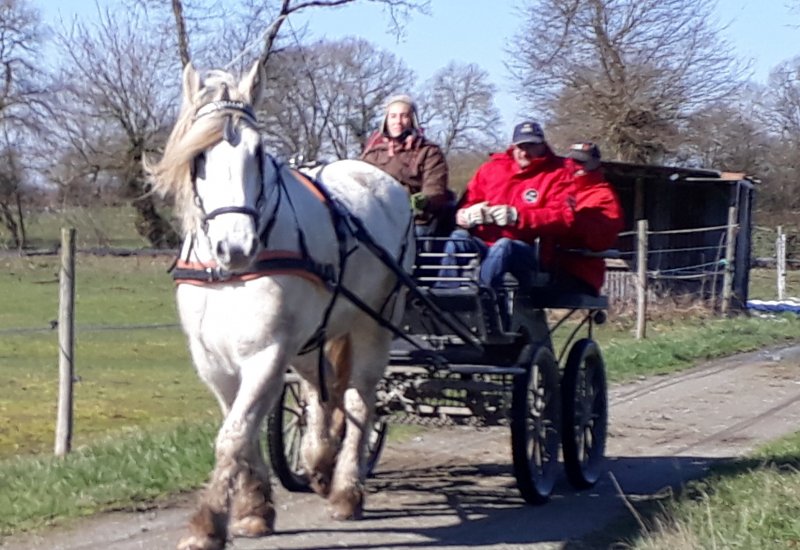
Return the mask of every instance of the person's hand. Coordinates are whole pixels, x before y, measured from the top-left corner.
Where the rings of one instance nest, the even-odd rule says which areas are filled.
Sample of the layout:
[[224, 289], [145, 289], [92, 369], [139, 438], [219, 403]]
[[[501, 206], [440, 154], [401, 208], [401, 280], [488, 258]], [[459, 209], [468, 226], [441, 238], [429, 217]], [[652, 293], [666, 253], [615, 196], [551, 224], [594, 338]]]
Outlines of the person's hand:
[[493, 223], [499, 226], [514, 225], [518, 218], [518, 213], [515, 207], [508, 205], [495, 205], [487, 208], [487, 217], [491, 223]]
[[468, 229], [478, 225], [487, 223], [486, 209], [489, 202], [484, 201], [462, 209], [459, 209], [456, 214], [456, 224], [461, 227]]
[[415, 214], [423, 213], [429, 202], [429, 197], [420, 192], [411, 195], [410, 198], [411, 207]]

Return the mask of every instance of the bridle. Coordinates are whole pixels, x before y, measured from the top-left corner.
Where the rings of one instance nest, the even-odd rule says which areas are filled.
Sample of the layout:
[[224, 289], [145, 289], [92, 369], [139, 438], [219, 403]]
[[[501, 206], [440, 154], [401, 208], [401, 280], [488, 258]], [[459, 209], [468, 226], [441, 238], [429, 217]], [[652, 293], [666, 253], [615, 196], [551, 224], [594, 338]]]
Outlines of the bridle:
[[[222, 206], [207, 213], [197, 189], [197, 175], [200, 169], [200, 165], [204, 160], [203, 154], [198, 155], [192, 162], [191, 169], [191, 178], [194, 202], [202, 214], [202, 225], [204, 233], [208, 231], [208, 222], [221, 215], [228, 214], [243, 214], [250, 217], [257, 232], [260, 224], [261, 212], [265, 199], [263, 177], [263, 153], [260, 143], [257, 150], [258, 166], [261, 184], [255, 206], [241, 205]], [[257, 126], [257, 119], [251, 106], [245, 102], [225, 100], [220, 100], [206, 104], [197, 110], [193, 119], [195, 121], [206, 116], [215, 115], [226, 116], [222, 137], [224, 141], [233, 144], [239, 138], [234, 119], [234, 115], [239, 115], [239, 120], [243, 119], [253, 126]]]

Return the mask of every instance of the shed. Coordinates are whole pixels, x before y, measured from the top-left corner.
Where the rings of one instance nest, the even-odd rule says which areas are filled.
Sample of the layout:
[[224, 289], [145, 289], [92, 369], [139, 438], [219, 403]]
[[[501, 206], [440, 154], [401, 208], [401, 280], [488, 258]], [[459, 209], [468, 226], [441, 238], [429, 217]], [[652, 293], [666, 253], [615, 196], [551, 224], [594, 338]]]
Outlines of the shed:
[[[747, 301], [751, 250], [752, 212], [756, 179], [742, 173], [613, 162], [603, 162], [607, 179], [619, 195], [625, 214], [625, 224], [618, 246], [629, 269], [636, 271], [636, 229], [638, 220], [648, 220], [648, 244], [647, 271], [657, 293], [692, 293], [706, 298], [721, 297], [725, 266], [725, 252], [728, 234], [734, 237], [731, 308], [744, 308]], [[735, 226], [729, 229], [729, 218]]]

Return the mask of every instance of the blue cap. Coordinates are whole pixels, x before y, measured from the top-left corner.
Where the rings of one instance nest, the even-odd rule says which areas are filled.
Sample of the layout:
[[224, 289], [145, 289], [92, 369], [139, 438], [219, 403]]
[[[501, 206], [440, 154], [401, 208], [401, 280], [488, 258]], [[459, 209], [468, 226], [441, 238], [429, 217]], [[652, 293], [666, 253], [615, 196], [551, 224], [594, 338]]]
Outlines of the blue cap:
[[515, 126], [513, 134], [512, 144], [516, 145], [524, 143], [529, 143], [540, 144], [545, 142], [543, 130], [539, 124], [532, 121], [526, 121]]

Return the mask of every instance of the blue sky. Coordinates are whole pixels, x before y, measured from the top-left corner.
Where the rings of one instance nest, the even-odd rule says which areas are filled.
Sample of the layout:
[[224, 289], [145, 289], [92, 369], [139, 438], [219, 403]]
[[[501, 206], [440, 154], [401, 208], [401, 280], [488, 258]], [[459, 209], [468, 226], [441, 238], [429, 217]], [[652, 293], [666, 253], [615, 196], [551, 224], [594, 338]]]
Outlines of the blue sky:
[[[450, 62], [475, 63], [488, 71], [493, 82], [498, 88], [497, 103], [507, 127], [513, 126], [518, 107], [504, 63], [509, 58], [506, 52], [507, 44], [517, 30], [519, 18], [513, 7], [517, 3], [512, 0], [432, 0], [431, 16], [416, 14], [407, 22], [405, 36], [398, 41], [388, 30], [388, 18], [379, 6], [365, 1], [339, 9], [311, 10], [303, 19], [299, 18], [292, 23], [298, 27], [306, 22], [313, 37], [334, 39], [351, 35], [360, 36], [379, 46], [396, 53], [416, 74], [420, 83]], [[785, 5], [785, 0], [718, 0], [718, 17], [720, 22], [729, 24], [724, 35], [734, 46], [738, 55], [752, 61], [753, 77], [755, 81], [765, 82], [770, 69], [782, 61], [800, 54], [800, 12], [792, 13]], [[91, 0], [33, 0], [43, 12], [46, 21], [54, 22], [60, 14], [68, 18], [75, 14], [89, 18], [97, 12]], [[116, 0], [97, 0], [101, 6], [114, 5]]]

